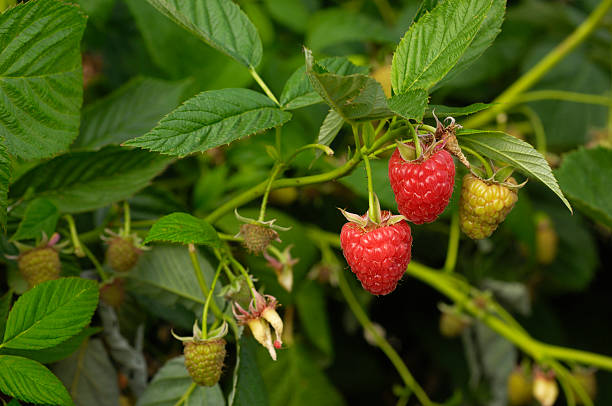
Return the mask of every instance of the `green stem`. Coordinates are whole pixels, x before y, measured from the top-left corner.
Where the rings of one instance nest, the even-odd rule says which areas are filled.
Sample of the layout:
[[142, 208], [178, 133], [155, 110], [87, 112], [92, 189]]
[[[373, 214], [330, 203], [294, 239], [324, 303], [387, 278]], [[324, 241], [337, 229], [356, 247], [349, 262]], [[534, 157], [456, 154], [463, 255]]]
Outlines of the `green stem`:
[[395, 13], [390, 3], [386, 0], [374, 0], [375, 3], [381, 15], [387, 24], [391, 26], [395, 24]]
[[567, 55], [572, 51], [591, 34], [606, 15], [609, 8], [612, 7], [612, 0], [603, 0], [584, 22], [561, 43], [551, 51], [533, 67], [509, 87], [493, 101], [494, 105], [489, 109], [479, 113], [466, 120], [464, 124], [465, 128], [474, 128], [479, 127], [485, 124], [499, 113], [505, 111], [509, 105], [516, 97], [530, 88]]
[[213, 297], [214, 293], [215, 286], [219, 276], [225, 262], [220, 262], [217, 268], [215, 275], [211, 284], [210, 292], [212, 293], [207, 296], [203, 311], [202, 320], [202, 335], [205, 340], [207, 337], [207, 322], [208, 310]]
[[300, 153], [310, 149], [318, 149], [322, 151], [326, 154], [329, 155], [333, 155], [333, 150], [328, 146], [320, 144], [308, 144], [299, 148], [293, 152], [293, 153], [285, 162], [287, 165], [295, 159]]
[[[199, 286], [204, 296], [208, 298], [210, 292], [207, 286], [204, 278], [202, 269], [201, 268], [197, 257], [195, 245], [190, 243], [188, 246], [188, 250], [196, 278], [197, 278]], [[211, 309], [217, 318], [224, 318], [223, 314], [214, 301], [212, 301]]]
[[108, 276], [100, 263], [90, 250], [84, 245], [82, 247], [85, 256], [91, 261], [103, 282], [107, 280]]
[[571, 102], [609, 106], [612, 104], [612, 98], [607, 96], [589, 94], [558, 90], [541, 90], [535, 91], [527, 92], [517, 96], [509, 106], [521, 103], [525, 103], [542, 100], [559, 100]]
[[490, 178], [493, 176], [493, 172], [491, 167], [489, 163], [478, 153], [472, 149], [463, 145], [461, 147], [463, 151], [467, 152], [475, 157], [481, 162], [485, 169], [488, 178]]
[[261, 205], [260, 210], [258, 221], [263, 223], [265, 216], [266, 208], [270, 191], [273, 183], [275, 179], [284, 167], [284, 164], [279, 162], [275, 164], [270, 175], [263, 197]]
[[416, 381], [401, 358], [385, 338], [381, 336], [375, 328], [362, 308], [351, 290], [344, 276], [344, 272], [340, 270], [337, 274], [339, 287], [345, 299], [351, 310], [362, 326], [366, 330], [371, 334], [379, 348], [385, 353], [400, 375], [405, 385], [411, 389], [423, 406], [432, 406], [433, 402], [430, 400], [425, 392]]
[[77, 257], [84, 257], [85, 255], [84, 250], [79, 237], [73, 217], [69, 213], [63, 217], [68, 224], [71, 240], [72, 244], [74, 248], [74, 252]]
[[249, 67], [249, 72], [251, 75], [266, 94], [266, 95], [280, 107], [281, 106], [280, 104], [272, 92], [268, 87], [266, 84], [253, 67]]
[[547, 148], [546, 133], [542, 122], [540, 118], [535, 111], [531, 108], [527, 106], [523, 106], [518, 110], [522, 113], [528, 118], [531, 124], [535, 138], [536, 144], [536, 148], [542, 155], [546, 155]]
[[432, 134], [435, 134], [437, 130], [436, 128], [425, 124], [421, 124], [420, 126], [419, 124], [419, 128], [421, 128]]
[[192, 394], [196, 387], [197, 386], [196, 383], [192, 382], [192, 383], [187, 390], [181, 397], [174, 405], [175, 406], [180, 406], [184, 404], [188, 399], [191, 394]]
[[416, 159], [419, 159], [422, 155], [422, 150], [420, 141], [416, 131], [415, 131], [414, 127], [410, 126], [410, 128], [415, 148], [416, 155]]
[[232, 263], [241, 273], [245, 278], [248, 286], [250, 290], [251, 295], [254, 301], [256, 299], [255, 295], [256, 289], [253, 283], [251, 278], [246, 270], [242, 265], [242, 264], [235, 259], [231, 254], [232, 253], [228, 253], [229, 257], [229, 258]]
[[354, 126], [352, 126], [354, 138], [355, 138], [356, 155], [361, 156], [365, 166], [367, 178], [368, 198], [369, 207], [368, 214], [372, 222], [379, 224], [381, 220], [379, 214], [379, 210], [377, 210], [376, 205], [373, 188], [372, 173], [370, 164], [367, 153], [363, 155], [359, 137], [359, 133], [358, 128], [355, 124]]
[[281, 138], [282, 132], [282, 127], [279, 126], [275, 128], [275, 144], [277, 152], [279, 159], [281, 159], [282, 155], [282, 136]]
[[456, 210], [452, 215], [450, 227], [448, 244], [446, 260], [443, 268], [445, 272], [453, 272], [456, 264], [458, 252], [459, 242], [460, 237], [459, 222], [459, 218], [458, 213]]
[[125, 200], [123, 205], [124, 211], [124, 236], [126, 237], [130, 235], [131, 229], [131, 220], [129, 203]]

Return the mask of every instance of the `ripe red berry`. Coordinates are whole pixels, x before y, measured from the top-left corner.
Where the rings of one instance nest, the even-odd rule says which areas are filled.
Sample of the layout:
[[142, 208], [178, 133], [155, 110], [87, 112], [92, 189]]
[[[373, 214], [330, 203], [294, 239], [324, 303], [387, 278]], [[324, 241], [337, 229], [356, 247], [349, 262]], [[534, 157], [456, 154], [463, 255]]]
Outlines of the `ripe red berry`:
[[455, 174], [455, 168], [453, 159], [450, 153], [445, 150], [439, 150], [423, 160], [407, 161], [400, 155], [399, 148], [393, 154], [389, 162], [389, 178], [398, 207], [398, 211], [413, 223], [418, 224], [433, 222], [444, 210], [448, 204], [453, 191]]
[[379, 225], [367, 221], [367, 214], [361, 217], [368, 224], [364, 227], [354, 222], [349, 222], [344, 225], [340, 234], [342, 250], [349, 265], [366, 290], [375, 295], [385, 295], [393, 291], [402, 277], [411, 258], [411, 251], [412, 239], [410, 226], [404, 221], [388, 223], [392, 217], [389, 211], [383, 211], [381, 217], [382, 221]]
[[58, 252], [52, 247], [45, 246], [32, 249], [21, 254], [18, 259], [18, 266], [20, 272], [29, 285], [29, 287], [33, 287], [43, 282], [50, 280], [59, 278], [61, 268], [61, 264]]

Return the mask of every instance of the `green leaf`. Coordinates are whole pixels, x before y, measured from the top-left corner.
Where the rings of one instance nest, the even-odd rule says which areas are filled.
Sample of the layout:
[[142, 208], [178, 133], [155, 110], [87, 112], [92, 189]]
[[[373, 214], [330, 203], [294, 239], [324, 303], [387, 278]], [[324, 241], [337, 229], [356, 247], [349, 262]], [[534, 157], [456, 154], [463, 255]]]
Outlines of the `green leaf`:
[[185, 213], [173, 213], [161, 218], [153, 224], [145, 240], [145, 244], [152, 241], [162, 241], [186, 244], [190, 244], [207, 245], [220, 248], [221, 242], [214, 227], [204, 220]]
[[328, 146], [331, 144], [341, 129], [344, 123], [343, 118], [334, 110], [330, 110], [324, 120], [320, 128], [319, 133], [316, 143]]
[[303, 284], [301, 288], [297, 293], [296, 302], [299, 319], [308, 337], [313, 344], [326, 355], [331, 356], [333, 351], [330, 325], [324, 292], [321, 286], [314, 281], [310, 280]]
[[433, 118], [434, 114], [441, 119], [447, 117], [457, 117], [470, 115], [489, 108], [493, 105], [490, 104], [482, 103], [476, 103], [463, 107], [452, 107], [440, 105], [429, 105], [426, 112], [425, 117]]
[[6, 146], [2, 140], [2, 136], [0, 136], [0, 228], [5, 229], [7, 217], [8, 191], [11, 178], [11, 173], [12, 171], [10, 158]]
[[69, 277], [42, 283], [29, 290], [16, 301], [9, 315], [3, 342], [0, 348], [25, 349], [31, 350], [49, 348], [64, 341], [78, 333], [83, 327], [89, 323], [98, 303], [98, 286], [95, 281]]
[[44, 364], [48, 364], [57, 362], [66, 358], [76, 351], [88, 337], [101, 331], [100, 328], [85, 327], [82, 331], [66, 340], [52, 347], [37, 350], [21, 349], [8, 349], [4, 348], [0, 349], [0, 354], [13, 355], [28, 358]]
[[8, 292], [3, 295], [0, 299], [0, 340], [4, 337], [5, 328], [7, 319], [12, 301], [13, 292], [9, 290]]
[[[193, 91], [220, 89], [230, 87], [245, 87], [253, 80], [247, 69], [237, 61], [211, 47], [167, 18], [146, 1], [138, 0], [127, 0], [126, 2], [142, 35], [145, 45], [152, 60], [170, 79], [181, 80], [187, 78], [194, 79]], [[175, 46], [178, 42], [182, 46]]]
[[420, 88], [429, 89], [445, 76], [459, 60], [476, 35], [490, 8], [493, 0], [445, 0], [433, 9], [431, 13], [425, 14], [414, 24], [409, 29], [399, 44], [393, 57], [391, 77], [392, 85], [396, 94], [400, 94], [412, 89]]
[[0, 137], [4, 138], [10, 153], [26, 159], [48, 157], [67, 149], [78, 133], [82, 95], [82, 71], [79, 44], [87, 21], [77, 6], [55, 0], [39, 0], [20, 4], [0, 15], [0, 68]]
[[[174, 406], [177, 402], [189, 389], [193, 382], [186, 369], [184, 363], [184, 356], [179, 356], [171, 359], [159, 370], [145, 391], [138, 400], [135, 406]], [[224, 406], [226, 403], [219, 385], [208, 387], [197, 386], [184, 403], [185, 406]]]
[[488, 12], [486, 17], [475, 37], [465, 52], [449, 74], [444, 79], [444, 83], [451, 80], [470, 66], [491, 46], [498, 35], [501, 31], [501, 27], [503, 22], [506, 8], [506, 0], [493, 0], [492, 6]]
[[322, 67], [315, 63], [310, 50], [305, 49], [306, 61], [306, 72], [314, 89], [323, 99], [334, 110], [346, 121], [350, 123], [358, 121], [368, 121], [392, 116], [393, 112], [388, 108], [385, 94], [379, 82], [369, 76], [358, 74], [354, 74], [347, 76], [329, 73]]
[[[293, 73], [286, 83], [280, 97], [280, 103], [287, 109], [295, 109], [322, 102], [324, 101], [313, 88], [306, 74], [306, 67], [304, 64]], [[320, 60], [316, 63], [329, 72], [344, 76], [355, 74], [368, 74], [368, 68], [354, 65], [345, 57], [333, 57]]]
[[172, 155], [182, 156], [195, 152], [201, 152], [233, 141], [242, 137], [264, 131], [271, 128], [279, 126], [290, 120], [291, 114], [281, 110], [269, 98], [262, 94], [249, 89], [224, 89], [203, 92], [190, 99], [163, 119], [154, 129], [145, 135], [128, 141], [123, 144], [139, 147]]
[[120, 144], [127, 140], [144, 134], [152, 129], [162, 117], [178, 106], [189, 83], [188, 81], [176, 82], [169, 82], [156, 79], [139, 77], [130, 81], [106, 97], [86, 107], [83, 111], [83, 117], [79, 136], [73, 145], [71, 149], [98, 149], [109, 144]]
[[11, 196], [18, 198], [31, 188], [34, 197], [43, 197], [54, 203], [60, 211], [72, 213], [89, 211], [129, 197], [149, 184], [150, 180], [163, 171], [172, 160], [167, 157], [143, 151], [114, 147], [107, 147], [97, 152], [79, 152], [62, 155], [35, 167], [22, 176], [12, 187]]
[[262, 53], [262, 44], [256, 29], [241, 9], [232, 0], [208, 0], [204, 2], [198, 2], [179, 0], [147, 0], [157, 9], [164, 14], [211, 46], [228, 55], [248, 67], [257, 67], [261, 61]]
[[414, 17], [414, 22], [416, 22], [424, 15], [430, 12], [437, 6], [440, 1], [441, 0], [422, 0], [416, 13]]
[[346, 404], [340, 393], [331, 383], [322, 371], [320, 366], [313, 362], [313, 356], [307, 352], [305, 348], [296, 343], [281, 354], [276, 362], [266, 358], [262, 351], [259, 359], [262, 372], [270, 398], [270, 406], [308, 406], [312, 405], [325, 406], [340, 406]]
[[388, 102], [389, 108], [394, 112], [407, 120], [412, 119], [419, 121], [422, 120], [428, 101], [428, 92], [423, 89], [412, 89], [404, 93], [398, 95], [394, 95]]
[[342, 8], [329, 8], [316, 13], [308, 22], [308, 31], [306, 37], [306, 42], [307, 46], [317, 52], [321, 51], [331, 46], [348, 42], [358, 42], [371, 41], [381, 43], [394, 43], [396, 39], [393, 34], [382, 22], [367, 15], [358, 14]]
[[[179, 246], [155, 246], [149, 251], [144, 252], [140, 258], [136, 267], [130, 271], [130, 291], [153, 298], [157, 301], [169, 307], [180, 305], [196, 313], [201, 311], [206, 298], [202, 293], [195, 275], [187, 247]], [[214, 270], [208, 261], [196, 251], [198, 260], [202, 269], [207, 286], [211, 283], [214, 276]], [[214, 297], [218, 304], [222, 305], [222, 299]], [[218, 282], [215, 291], [220, 291], [222, 287]]]
[[74, 405], [66, 389], [62, 384], [59, 379], [40, 363], [22, 357], [7, 355], [0, 355], [0, 391], [8, 395], [24, 401], [39, 404], [48, 404], [66, 406]]
[[101, 339], [94, 338], [86, 341], [72, 356], [53, 365], [52, 370], [68, 389], [77, 405], [90, 406], [115, 406], [120, 404], [119, 400], [120, 392], [118, 385], [117, 373], [108, 356], [107, 351]]
[[252, 339], [242, 336], [237, 344], [238, 350], [238, 355], [235, 370], [234, 368], [233, 384], [228, 403], [231, 406], [266, 406], [270, 405], [262, 376], [256, 360], [255, 353], [259, 344]]
[[544, 157], [529, 144], [516, 138], [501, 132], [493, 131], [465, 130], [461, 130], [457, 133], [459, 145], [464, 145], [494, 160], [504, 162], [513, 166], [520, 172], [526, 176], [535, 178], [541, 182], [549, 188], [560, 198], [570, 211], [572, 211], [571, 205], [564, 196], [550, 167]]
[[303, 33], [308, 26], [309, 12], [302, 0], [265, 0], [264, 2], [272, 18], [281, 24], [299, 33]]
[[577, 208], [592, 219], [612, 228], [612, 150], [599, 147], [594, 149], [588, 149], [582, 148], [565, 155], [561, 166], [556, 172], [562, 190]]
[[49, 199], [40, 198], [31, 202], [28, 206], [16, 232], [11, 239], [15, 241], [30, 239], [40, 239], [44, 235], [50, 237], [55, 231], [60, 214], [58, 208]]

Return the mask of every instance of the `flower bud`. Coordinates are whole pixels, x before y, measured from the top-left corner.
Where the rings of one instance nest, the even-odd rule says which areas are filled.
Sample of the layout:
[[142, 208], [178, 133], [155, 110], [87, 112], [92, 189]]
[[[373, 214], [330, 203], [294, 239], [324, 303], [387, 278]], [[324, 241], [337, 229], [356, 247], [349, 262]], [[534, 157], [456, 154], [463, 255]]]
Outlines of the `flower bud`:
[[282, 320], [274, 308], [270, 307], [266, 307], [263, 311], [261, 315], [274, 329], [276, 338], [274, 345], [277, 349], [281, 347], [282, 343], [283, 324]]
[[551, 370], [547, 373], [540, 370], [535, 370], [535, 377], [533, 385], [533, 395], [535, 399], [539, 401], [542, 406], [552, 406], [555, 402], [559, 394], [558, 385]]
[[276, 352], [272, 340], [269, 324], [261, 318], [251, 319], [252, 320], [247, 321], [247, 325], [248, 325], [256, 340], [268, 350], [270, 355], [273, 360], [276, 360]]

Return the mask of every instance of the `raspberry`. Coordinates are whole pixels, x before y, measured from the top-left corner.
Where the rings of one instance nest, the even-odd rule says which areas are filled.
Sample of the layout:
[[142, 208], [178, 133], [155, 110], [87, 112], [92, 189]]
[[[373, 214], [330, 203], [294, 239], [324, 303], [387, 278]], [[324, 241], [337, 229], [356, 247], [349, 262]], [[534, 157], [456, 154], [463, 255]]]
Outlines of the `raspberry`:
[[222, 371], [223, 363], [226, 353], [225, 347], [226, 342], [222, 337], [201, 341], [188, 341], [184, 342], [184, 347], [185, 365], [190, 375], [195, 383], [202, 386], [213, 386], [217, 384], [220, 378]]
[[119, 308], [123, 302], [125, 298], [125, 293], [124, 280], [115, 278], [108, 282], [105, 282], [100, 288], [100, 300], [112, 307]]
[[18, 266], [19, 270], [31, 288], [43, 282], [59, 278], [61, 268], [61, 264], [58, 252], [52, 247], [45, 246], [32, 249], [21, 254], [18, 259]]
[[[491, 235], [503, 221], [511, 210], [518, 199], [518, 195], [517, 191], [501, 184], [486, 182], [471, 174], [464, 175], [461, 193], [459, 214], [461, 229], [467, 236], [473, 239], [482, 239]], [[509, 178], [508, 182], [512, 184], [517, 184], [513, 178]]]
[[[404, 221], [387, 224], [392, 215], [388, 211], [384, 211], [381, 216], [382, 220], [380, 224], [369, 223], [365, 228], [354, 222], [349, 222], [344, 225], [340, 234], [342, 250], [349, 265], [366, 290], [375, 295], [385, 295], [393, 291], [402, 277], [411, 258], [411, 251], [412, 239], [410, 226]], [[360, 217], [367, 222], [367, 214]]]
[[453, 191], [455, 172], [454, 162], [450, 153], [445, 150], [438, 151], [422, 161], [405, 161], [397, 149], [389, 160], [389, 178], [398, 206], [398, 211], [410, 221], [416, 224], [432, 222], [442, 213], [448, 204]]
[[469, 324], [469, 319], [462, 315], [454, 311], [442, 311], [439, 322], [439, 327], [440, 333], [444, 336], [448, 338], [453, 338], [459, 336]]
[[516, 406], [529, 405], [532, 399], [532, 386], [531, 377], [520, 367], [518, 367], [508, 376], [507, 387], [509, 405]]
[[558, 237], [553, 224], [548, 216], [543, 213], [538, 213], [536, 216], [536, 255], [538, 262], [544, 265], [548, 265], [552, 263], [557, 255], [558, 241]]
[[243, 238], [244, 245], [251, 253], [259, 254], [263, 252], [272, 241], [278, 239], [278, 233], [274, 230], [268, 227], [261, 225], [247, 223], [242, 225], [239, 233]]
[[134, 244], [132, 237], [126, 237], [116, 236], [108, 240], [108, 248], [106, 252], [106, 259], [113, 270], [120, 272], [124, 272], [128, 271], [134, 267], [138, 261], [141, 251]]

